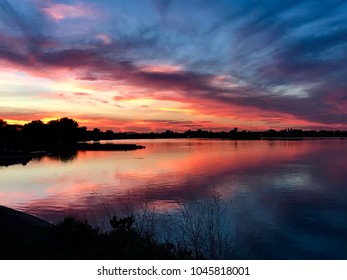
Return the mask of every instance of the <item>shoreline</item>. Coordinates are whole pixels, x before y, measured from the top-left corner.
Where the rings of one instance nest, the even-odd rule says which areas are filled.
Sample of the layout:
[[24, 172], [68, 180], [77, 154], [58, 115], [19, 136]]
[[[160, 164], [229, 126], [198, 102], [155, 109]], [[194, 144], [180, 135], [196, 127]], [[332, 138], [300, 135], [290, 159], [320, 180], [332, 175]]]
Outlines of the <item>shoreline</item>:
[[134, 221], [132, 216], [118, 220], [115, 216], [109, 221], [113, 229], [109, 232], [100, 232], [98, 228], [94, 228], [85, 221], [78, 220], [72, 217], [65, 217], [63, 221], [56, 224], [50, 223], [42, 219], [32, 215], [0, 205], [0, 239], [2, 243], [0, 254], [0, 260], [103, 260], [148, 259], [176, 259], [182, 256], [190, 259], [190, 255], [182, 251], [185, 255], [179, 254], [171, 247], [156, 241], [146, 236], [132, 227]]
[[11, 259], [15, 260], [24, 259], [35, 259], [41, 257], [49, 258], [50, 251], [58, 248], [61, 244], [57, 239], [49, 235], [49, 231], [53, 228], [53, 224], [49, 223], [49, 222], [30, 214], [0, 205], [0, 239], [2, 243], [0, 254], [0, 259]]
[[7, 167], [11, 165], [20, 164], [25, 165], [35, 158], [40, 158], [44, 156], [51, 155], [56, 156], [74, 154], [80, 151], [129, 151], [147, 148], [145, 146], [134, 144], [115, 144], [85, 143], [77, 143], [73, 144], [52, 146], [41, 146], [21, 148], [19, 147], [15, 149], [3, 149], [0, 153], [0, 167], [3, 166]]

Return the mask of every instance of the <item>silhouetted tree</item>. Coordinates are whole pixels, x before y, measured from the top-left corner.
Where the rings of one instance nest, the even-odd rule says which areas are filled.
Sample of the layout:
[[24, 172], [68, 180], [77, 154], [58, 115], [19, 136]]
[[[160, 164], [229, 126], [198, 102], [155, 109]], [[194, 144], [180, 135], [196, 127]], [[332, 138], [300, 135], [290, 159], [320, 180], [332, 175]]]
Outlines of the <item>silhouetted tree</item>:
[[229, 132], [230, 136], [230, 137], [235, 138], [237, 137], [237, 133], [238, 129], [236, 126], [234, 129]]
[[47, 137], [46, 133], [45, 124], [40, 120], [34, 120], [29, 123], [24, 125], [22, 131], [22, 136], [24, 140], [30, 143], [43, 143], [45, 142]]
[[5, 142], [5, 137], [4, 128], [7, 124], [6, 121], [5, 121], [1, 119], [0, 120], [0, 144], [1, 144]]
[[104, 134], [106, 139], [112, 139], [114, 136], [114, 132], [111, 130], [107, 130]]
[[101, 135], [101, 130], [97, 128], [94, 128], [92, 132], [92, 139], [95, 140], [99, 140]]
[[78, 133], [78, 124], [75, 120], [64, 117], [58, 120], [54, 120], [49, 122], [48, 125], [48, 131], [50, 138], [51, 141], [61, 143], [66, 143], [73, 142], [77, 141]]
[[6, 124], [7, 126], [7, 122], [2, 119], [0, 119], [0, 129], [2, 129]]
[[78, 130], [78, 140], [88, 140], [88, 134], [87, 127], [83, 126], [84, 127], [79, 127]]
[[3, 149], [4, 148], [9, 148], [15, 146], [17, 142], [18, 142], [20, 137], [19, 136], [21, 126], [17, 125], [11, 125], [7, 124], [7, 122], [1, 119], [0, 122], [0, 143]]

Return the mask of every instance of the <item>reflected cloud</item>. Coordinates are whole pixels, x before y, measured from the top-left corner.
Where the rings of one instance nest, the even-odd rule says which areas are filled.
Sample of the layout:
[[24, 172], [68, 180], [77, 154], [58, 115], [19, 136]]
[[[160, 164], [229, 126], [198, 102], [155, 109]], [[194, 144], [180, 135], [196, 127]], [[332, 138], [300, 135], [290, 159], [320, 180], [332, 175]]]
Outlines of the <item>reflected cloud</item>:
[[[244, 184], [255, 184], [251, 179], [264, 172], [268, 172], [273, 168], [302, 157], [311, 151], [310, 147], [299, 142], [293, 143], [285, 143], [269, 146], [267, 141], [255, 143], [251, 141], [238, 141], [240, 142], [208, 140], [203, 141], [182, 139], [165, 142], [159, 141], [145, 141], [146, 149], [129, 152], [81, 152], [67, 157], [68, 166], [61, 163], [54, 157], [44, 157], [31, 163], [21, 171], [30, 174], [36, 170], [44, 169], [45, 176], [33, 177], [31, 184], [34, 191], [38, 185], [43, 187], [47, 192], [60, 200], [59, 196], [67, 196], [75, 199], [86, 194], [97, 193], [108, 199], [117, 200], [119, 196], [123, 196], [130, 192], [140, 194], [147, 189], [151, 189], [158, 200], [183, 200], [203, 197], [214, 186], [219, 187], [223, 193], [233, 196], [234, 192], [240, 190]], [[279, 176], [274, 168], [272, 182], [276, 186], [276, 182], [283, 184], [283, 176]], [[27, 182], [19, 180], [18, 187], [27, 189]], [[81, 211], [91, 205], [79, 205]], [[62, 204], [61, 210], [70, 206]], [[298, 180], [297, 188], [301, 184]], [[9, 169], [9, 174], [14, 175]], [[46, 200], [42, 196], [37, 202], [41, 199]], [[52, 205], [57, 205], [52, 200]], [[246, 179], [248, 174], [250, 179]]]
[[150, 207], [158, 211], [172, 211], [178, 208], [176, 202], [188, 202], [206, 198], [215, 186], [222, 196], [232, 202], [230, 216], [226, 217], [238, 232], [238, 244], [244, 248], [249, 248], [251, 243], [255, 245], [250, 258], [275, 259], [335, 259], [344, 258], [347, 254], [344, 246], [347, 227], [347, 211], [345, 200], [347, 193], [345, 189], [345, 175], [347, 171], [345, 145], [345, 140], [261, 141], [228, 141], [188, 139], [177, 140], [134, 140], [137, 144], [146, 145], [146, 149], [124, 152], [79, 152], [74, 160], [65, 163], [46, 157], [30, 162], [25, 166], [16, 165], [1, 169], [0, 186], [0, 203], [57, 222], [67, 215], [72, 215], [89, 220], [99, 226], [107, 228], [109, 215], [122, 215], [128, 213], [126, 209], [141, 209], [141, 203], [148, 202]]

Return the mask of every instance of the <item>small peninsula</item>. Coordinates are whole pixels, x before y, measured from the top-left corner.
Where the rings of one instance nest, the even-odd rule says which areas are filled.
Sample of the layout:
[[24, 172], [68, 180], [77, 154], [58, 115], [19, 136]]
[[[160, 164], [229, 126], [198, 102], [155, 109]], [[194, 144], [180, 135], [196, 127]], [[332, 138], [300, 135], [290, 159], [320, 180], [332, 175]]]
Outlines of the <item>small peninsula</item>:
[[7, 166], [15, 164], [21, 164], [25, 165], [34, 158], [39, 158], [46, 155], [61, 158], [68, 158], [74, 155], [79, 151], [126, 151], [146, 148], [144, 146], [133, 144], [120, 143], [118, 144], [109, 143], [105, 144], [99, 142], [100, 138], [100, 130], [96, 128], [90, 131], [85, 127], [79, 127], [77, 121], [65, 117], [60, 119], [50, 121], [46, 124], [39, 120], [33, 121], [22, 126], [18, 125], [10, 125], [0, 119], [0, 166]]

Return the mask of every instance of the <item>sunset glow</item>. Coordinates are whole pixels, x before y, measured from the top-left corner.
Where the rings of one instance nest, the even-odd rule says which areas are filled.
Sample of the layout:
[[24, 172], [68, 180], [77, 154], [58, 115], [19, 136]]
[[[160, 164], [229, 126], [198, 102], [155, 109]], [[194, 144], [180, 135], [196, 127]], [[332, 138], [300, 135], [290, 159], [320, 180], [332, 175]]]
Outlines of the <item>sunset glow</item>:
[[81, 126], [119, 131], [158, 132], [167, 130], [184, 131], [189, 129], [230, 130], [236, 127], [247, 130], [256, 130], [294, 128], [303, 129], [347, 129], [346, 54], [346, 43], [345, 39], [347, 4], [339, 1], [321, 1], [319, 6], [311, 0], [287, 2], [229, 1], [208, 2], [164, 1], [89, 1], [0, 0], [0, 118], [11, 124], [24, 124], [32, 120], [40, 119], [46, 122], [59, 117], [75, 118]]

